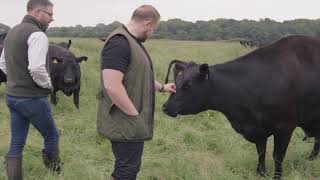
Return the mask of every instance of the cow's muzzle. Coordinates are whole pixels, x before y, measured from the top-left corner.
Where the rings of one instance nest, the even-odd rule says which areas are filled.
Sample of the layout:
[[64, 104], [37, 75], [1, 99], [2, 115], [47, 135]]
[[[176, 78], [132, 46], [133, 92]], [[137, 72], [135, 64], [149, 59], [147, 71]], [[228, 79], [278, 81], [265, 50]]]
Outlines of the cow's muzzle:
[[162, 106], [162, 108], [163, 112], [169, 116], [174, 117], [176, 117], [178, 114], [178, 112], [173, 112], [168, 109], [167, 102]]
[[71, 84], [74, 83], [74, 79], [72, 78], [64, 78], [64, 82], [67, 84]]
[[167, 114], [167, 103], [165, 103], [162, 107], [162, 111]]

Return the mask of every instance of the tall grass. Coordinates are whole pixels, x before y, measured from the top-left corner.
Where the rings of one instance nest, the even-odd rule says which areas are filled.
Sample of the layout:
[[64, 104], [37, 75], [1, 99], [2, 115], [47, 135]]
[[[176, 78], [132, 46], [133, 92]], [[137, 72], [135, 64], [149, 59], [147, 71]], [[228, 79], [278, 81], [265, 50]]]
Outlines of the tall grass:
[[[174, 119], [164, 115], [161, 111], [161, 106], [167, 100], [168, 94], [157, 93], [155, 134], [153, 140], [146, 142], [141, 170], [137, 179], [146, 180], [247, 180], [265, 179], [259, 177], [256, 172], [257, 156], [255, 145], [248, 142], [233, 130], [224, 115], [215, 111], [207, 111], [194, 116], [185, 116]], [[96, 101], [95, 96], [99, 88], [99, 64], [100, 52], [103, 44], [97, 39], [80, 39], [74, 38], [71, 50], [78, 56], [85, 55], [89, 57], [88, 61], [81, 63], [82, 77], [82, 84], [80, 96], [80, 111], [74, 107], [71, 97], [66, 97], [63, 93], [58, 93], [59, 100], [58, 105], [52, 107], [54, 118], [60, 133], [60, 146], [62, 159], [64, 163], [64, 170], [60, 176], [54, 175], [43, 166], [41, 157], [42, 139], [35, 129], [31, 127], [25, 148], [23, 161], [25, 180], [54, 180], [97, 180], [108, 179], [113, 169], [114, 160], [109, 142], [96, 133]], [[242, 47], [238, 43], [230, 42], [204, 42], [161, 40], [151, 40], [145, 44], [154, 62], [156, 78], [162, 83], [164, 80], [169, 62], [174, 59], [191, 60], [200, 63], [205, 62], [211, 64], [221, 63], [235, 58], [250, 51]], [[297, 129], [294, 134], [288, 149], [283, 168], [283, 180], [311, 180], [320, 179], [320, 160], [310, 161], [305, 160], [312, 148], [312, 142], [302, 142], [303, 134], [301, 130]], [[9, 115], [4, 98], [5, 88], [3, 84], [0, 88], [0, 179], [5, 179], [5, 171], [3, 163], [10, 139]], [[268, 143], [266, 159], [267, 173], [266, 180], [273, 176], [274, 164], [272, 158], [273, 142], [271, 137]], [[52, 42], [66, 41], [66, 38], [53, 38]]]

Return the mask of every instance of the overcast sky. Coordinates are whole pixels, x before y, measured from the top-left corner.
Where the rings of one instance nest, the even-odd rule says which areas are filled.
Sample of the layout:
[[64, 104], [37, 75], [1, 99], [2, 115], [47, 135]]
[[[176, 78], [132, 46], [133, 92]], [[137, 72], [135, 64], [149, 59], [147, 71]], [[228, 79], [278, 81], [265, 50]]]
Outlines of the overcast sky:
[[[220, 18], [230, 18], [239, 20], [248, 19], [258, 20], [261, 18], [269, 18], [277, 21], [290, 20], [299, 18], [314, 19], [320, 18], [320, 0], [51, 0], [54, 4], [54, 22], [49, 26], [72, 26], [80, 24], [86, 26], [94, 26], [99, 23], [103, 23], [108, 24], [116, 20], [124, 23], [128, 22], [134, 9], [139, 6], [145, 4], [150, 4], [156, 7], [161, 14], [162, 20], [166, 20], [174, 18], [179, 18], [187, 21], [208, 20]], [[26, 13], [26, 8], [27, 0], [1, 0], [0, 23], [12, 26], [20, 22], [22, 18]]]

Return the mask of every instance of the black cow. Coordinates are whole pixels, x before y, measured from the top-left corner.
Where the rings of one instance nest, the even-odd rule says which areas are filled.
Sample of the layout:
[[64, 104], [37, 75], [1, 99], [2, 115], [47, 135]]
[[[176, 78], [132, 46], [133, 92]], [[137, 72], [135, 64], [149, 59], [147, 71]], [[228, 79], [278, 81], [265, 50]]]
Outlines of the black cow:
[[1, 23], [0, 24], [0, 44], [3, 44], [3, 42], [7, 34], [10, 29], [10, 27], [5, 25]]
[[0, 86], [2, 82], [6, 82], [7, 81], [6, 77], [6, 73], [5, 75], [4, 73], [0, 68]]
[[259, 43], [252, 40], [241, 40], [239, 41], [242, 46], [247, 47], [254, 48], [259, 47]]
[[275, 168], [274, 179], [280, 179], [282, 172], [282, 163], [285, 156], [288, 145], [293, 132], [296, 127], [301, 127], [308, 137], [315, 137], [315, 143], [309, 159], [313, 161], [319, 153], [320, 145], [320, 85], [319, 81], [320, 73], [320, 39], [306, 36], [289, 36], [278, 41], [272, 44], [256, 50], [248, 54], [226, 63], [210, 66], [206, 64], [199, 64], [183, 62], [177, 60], [173, 62], [175, 65], [175, 80], [177, 88], [176, 93], [171, 95], [163, 107], [164, 112], [170, 116], [174, 117], [178, 115], [196, 114], [203, 111], [210, 110], [217, 110], [223, 113], [230, 122], [232, 127], [246, 139], [251, 142], [256, 144], [259, 160], [257, 168], [258, 173], [262, 176], [265, 174], [265, 157], [267, 138], [272, 135], [274, 136], [274, 147], [273, 156], [275, 163]]
[[51, 43], [49, 46], [50, 69], [50, 73], [53, 89], [51, 96], [51, 102], [56, 106], [57, 102], [56, 92], [60, 90], [64, 92], [67, 96], [71, 96], [73, 93], [74, 102], [75, 106], [79, 109], [79, 95], [81, 83], [81, 72], [79, 63], [88, 59], [86, 56], [76, 57], [73, 53], [68, 50], [71, 44], [70, 39], [67, 46], [61, 43], [57, 44]]
[[239, 42], [242, 46], [247, 47], [247, 45], [248, 41], [246, 40], [240, 40]]
[[59, 45], [63, 47], [64, 47], [64, 48], [69, 50], [70, 46], [71, 46], [72, 42], [71, 40], [68, 40], [68, 43], [64, 42], [56, 43], [50, 43], [53, 44]]
[[0, 34], [0, 44], [3, 44], [5, 38], [7, 34], [6, 33], [4, 34]]
[[[86, 56], [76, 57], [73, 53], [68, 50], [71, 44], [71, 40], [67, 43], [50, 43], [49, 48], [50, 70], [50, 74], [53, 87], [53, 90], [51, 94], [51, 102], [56, 106], [57, 102], [56, 92], [60, 90], [64, 92], [68, 96], [74, 95], [74, 103], [77, 108], [79, 108], [79, 100], [80, 84], [81, 72], [79, 63], [83, 61], [88, 59]], [[7, 81], [5, 74], [0, 70], [0, 84]], [[4, 46], [0, 43], [0, 55]]]
[[[0, 68], [0, 86], [2, 82], [6, 82], [7, 80], [6, 76]], [[1, 45], [0, 43], [0, 55], [1, 55], [3, 47], [2, 43]]]

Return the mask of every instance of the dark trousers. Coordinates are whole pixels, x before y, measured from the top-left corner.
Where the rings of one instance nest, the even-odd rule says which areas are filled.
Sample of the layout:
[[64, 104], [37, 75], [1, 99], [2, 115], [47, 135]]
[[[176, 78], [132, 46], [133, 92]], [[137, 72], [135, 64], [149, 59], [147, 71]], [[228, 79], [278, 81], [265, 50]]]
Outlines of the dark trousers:
[[121, 142], [111, 141], [112, 145], [112, 150], [115, 157], [115, 161], [114, 170], [112, 174], [113, 178], [116, 180], [135, 180], [140, 169], [141, 163], [141, 158], [143, 153], [144, 143], [145, 142]]
[[44, 139], [44, 151], [49, 153], [57, 151], [59, 138], [58, 134], [51, 112], [51, 108], [49, 103], [47, 97], [35, 98], [29, 98], [15, 97], [7, 95], [6, 98], [6, 102], [10, 112], [11, 126], [11, 141], [9, 150], [7, 155], [20, 155], [22, 154], [27, 137], [30, 123], [38, 130]]

